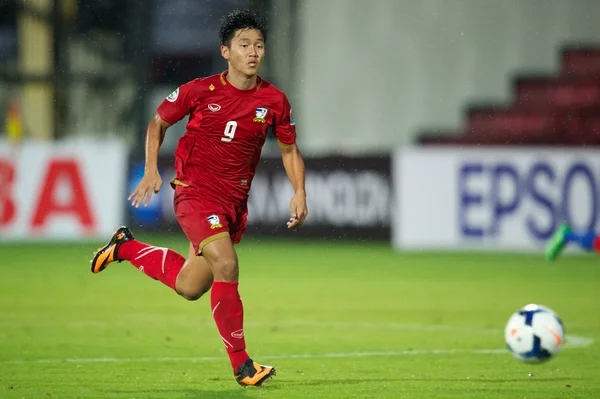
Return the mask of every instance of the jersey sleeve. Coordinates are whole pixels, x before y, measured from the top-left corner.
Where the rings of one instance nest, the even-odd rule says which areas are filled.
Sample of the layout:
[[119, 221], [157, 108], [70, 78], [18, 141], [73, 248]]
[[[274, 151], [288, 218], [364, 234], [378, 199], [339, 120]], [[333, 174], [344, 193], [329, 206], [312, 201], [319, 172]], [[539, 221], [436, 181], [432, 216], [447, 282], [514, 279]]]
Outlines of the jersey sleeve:
[[289, 145], [296, 143], [296, 131], [295, 122], [291, 106], [286, 96], [283, 94], [283, 102], [281, 111], [276, 117], [274, 128], [274, 132], [276, 137], [278, 141], [284, 144]]
[[192, 97], [193, 81], [180, 86], [167, 96], [159, 106], [157, 112], [161, 119], [171, 124], [174, 124], [190, 113], [192, 106]]

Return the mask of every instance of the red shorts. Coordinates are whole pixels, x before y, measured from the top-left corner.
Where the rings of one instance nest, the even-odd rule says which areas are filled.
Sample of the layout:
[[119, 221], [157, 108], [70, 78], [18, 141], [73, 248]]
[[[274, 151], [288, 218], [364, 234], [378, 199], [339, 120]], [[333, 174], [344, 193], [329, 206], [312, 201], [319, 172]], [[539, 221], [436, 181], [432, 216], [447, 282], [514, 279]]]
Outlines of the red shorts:
[[200, 195], [194, 188], [175, 185], [174, 208], [176, 217], [185, 234], [194, 247], [196, 253], [200, 254], [205, 245], [219, 238], [229, 236], [234, 244], [239, 243], [247, 227], [247, 216], [248, 212], [246, 203], [236, 206], [217, 202], [213, 200], [208, 200]]

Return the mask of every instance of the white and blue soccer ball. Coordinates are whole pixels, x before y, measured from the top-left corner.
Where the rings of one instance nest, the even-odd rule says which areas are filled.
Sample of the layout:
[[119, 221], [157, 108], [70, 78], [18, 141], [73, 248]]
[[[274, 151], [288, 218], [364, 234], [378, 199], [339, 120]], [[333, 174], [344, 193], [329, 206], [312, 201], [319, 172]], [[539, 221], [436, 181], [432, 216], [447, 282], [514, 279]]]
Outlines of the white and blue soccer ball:
[[529, 363], [540, 363], [550, 359], [559, 353], [565, 341], [565, 330], [561, 320], [553, 310], [545, 306], [534, 304], [530, 304], [515, 312], [509, 319], [505, 329], [505, 341], [508, 349], [516, 359]]

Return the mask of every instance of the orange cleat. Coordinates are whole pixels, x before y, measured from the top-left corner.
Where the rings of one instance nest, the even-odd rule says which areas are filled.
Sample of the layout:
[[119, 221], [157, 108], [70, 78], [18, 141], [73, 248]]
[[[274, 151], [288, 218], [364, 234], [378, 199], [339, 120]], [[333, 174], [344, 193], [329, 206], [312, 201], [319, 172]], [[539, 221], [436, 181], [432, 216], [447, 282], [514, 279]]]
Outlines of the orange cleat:
[[123, 243], [134, 239], [133, 233], [131, 231], [128, 227], [122, 226], [115, 230], [108, 244], [98, 249], [98, 251], [94, 253], [94, 258], [90, 261], [91, 265], [91, 271], [94, 273], [98, 273], [106, 268], [111, 262], [115, 261], [122, 262], [118, 258], [118, 248]]
[[239, 366], [238, 370], [234, 373], [236, 381], [243, 387], [252, 386], [260, 387], [274, 376], [276, 375], [276, 371], [274, 367], [270, 366], [261, 365], [248, 358], [245, 363]]

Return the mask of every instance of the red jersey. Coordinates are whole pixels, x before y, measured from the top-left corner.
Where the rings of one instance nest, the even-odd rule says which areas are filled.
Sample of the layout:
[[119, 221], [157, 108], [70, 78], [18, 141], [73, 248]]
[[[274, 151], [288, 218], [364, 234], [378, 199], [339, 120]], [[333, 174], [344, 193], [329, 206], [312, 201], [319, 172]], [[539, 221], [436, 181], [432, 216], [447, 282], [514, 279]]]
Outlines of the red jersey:
[[240, 90], [228, 83], [225, 72], [221, 74], [194, 80], [181, 86], [168, 96], [159, 106], [157, 112], [161, 119], [173, 125], [189, 114], [186, 132], [180, 139], [175, 152], [176, 181], [197, 188], [202, 195], [220, 202], [239, 204], [246, 201], [269, 127], [272, 126], [277, 140], [285, 144], [294, 144], [296, 136], [295, 124], [290, 105], [284, 93], [268, 82], [258, 78], [256, 86], [248, 90]]

